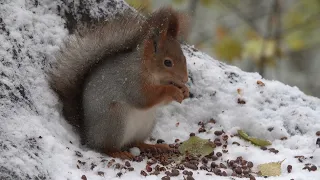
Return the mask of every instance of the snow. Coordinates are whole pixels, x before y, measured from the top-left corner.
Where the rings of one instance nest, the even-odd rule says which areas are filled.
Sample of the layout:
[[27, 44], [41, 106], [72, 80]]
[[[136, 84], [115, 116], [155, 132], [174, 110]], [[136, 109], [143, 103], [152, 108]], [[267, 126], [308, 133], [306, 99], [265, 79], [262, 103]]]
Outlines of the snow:
[[[65, 121], [61, 113], [61, 105], [55, 93], [49, 88], [46, 75], [46, 71], [50, 69], [53, 64], [52, 56], [68, 34], [65, 23], [70, 21], [70, 16], [66, 15], [65, 10], [73, 15], [73, 19], [80, 20], [87, 16], [93, 19], [102, 18], [110, 18], [123, 10], [127, 5], [121, 1], [108, 0], [102, 1], [86, 1], [85, 9], [81, 9], [78, 2], [42, 0], [44, 1], [5, 0], [0, 3], [0, 123], [0, 179], [80, 179], [83, 174], [90, 180], [101, 179], [120, 179], [115, 175], [120, 171], [111, 167], [106, 167], [110, 158], [81, 146], [77, 135]], [[186, 44], [184, 50], [187, 59], [190, 76], [188, 87], [194, 96], [180, 104], [174, 103], [160, 110], [158, 114], [158, 122], [152, 134], [156, 139], [160, 138], [172, 143], [176, 139], [184, 140], [188, 139], [190, 132], [195, 132], [198, 137], [215, 139], [214, 130], [223, 130], [229, 135], [234, 134], [238, 129], [242, 129], [252, 136], [267, 139], [273, 143], [272, 147], [280, 151], [277, 155], [263, 150], [236, 137], [228, 141], [228, 152], [222, 156], [224, 160], [241, 156], [254, 163], [255, 169], [258, 164], [285, 160], [282, 165], [282, 176], [267, 179], [286, 180], [290, 179], [313, 180], [319, 179], [320, 171], [310, 172], [302, 169], [305, 163], [311, 163], [317, 165], [320, 169], [320, 148], [316, 146], [316, 131], [320, 131], [320, 100], [306, 95], [297, 88], [285, 85], [280, 82], [262, 79], [259, 74], [243, 72], [239, 68], [222, 63]], [[161, 179], [165, 174], [142, 177], [139, 172], [145, 168], [146, 160], [139, 162], [130, 162], [136, 170], [122, 174], [121, 179]], [[205, 127], [208, 131], [204, 133], [198, 133], [198, 121], [209, 121], [212, 117], [218, 123]], [[206, 171], [200, 170], [192, 175], [196, 179], [230, 179], [230, 177], [206, 176]], [[301, 163], [294, 157], [298, 155], [314, 156]], [[293, 167], [293, 172], [288, 174], [286, 168], [290, 163]], [[247, 103], [241, 104], [237, 103], [238, 98], [242, 99]], [[258, 80], [264, 82], [265, 86], [256, 85]], [[78, 160], [85, 161], [86, 165], [79, 165]], [[104, 177], [97, 175], [98, 171], [104, 172]], [[233, 145], [234, 141], [240, 142], [241, 146]], [[184, 179], [181, 175], [170, 179]], [[96, 165], [91, 171], [91, 162]], [[220, 146], [214, 152], [222, 151]], [[72, 30], [73, 24], [66, 26]], [[288, 140], [279, 140], [285, 136]], [[265, 179], [260, 176], [256, 179]]]

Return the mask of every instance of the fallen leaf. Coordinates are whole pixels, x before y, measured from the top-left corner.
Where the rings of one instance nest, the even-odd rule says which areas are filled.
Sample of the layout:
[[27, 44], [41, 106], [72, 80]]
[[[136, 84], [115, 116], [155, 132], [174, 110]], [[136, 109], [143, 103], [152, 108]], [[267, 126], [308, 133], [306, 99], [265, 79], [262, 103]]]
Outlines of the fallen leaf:
[[277, 176], [281, 175], [281, 165], [284, 160], [282, 161], [276, 162], [272, 162], [258, 165], [259, 174], [262, 176]]
[[183, 142], [179, 147], [178, 150], [181, 152], [179, 153], [185, 154], [186, 152], [189, 154], [195, 155], [195, 156], [200, 154], [200, 155], [204, 156], [209, 154], [214, 150], [215, 146], [213, 142], [211, 142], [207, 139], [203, 139], [196, 136], [191, 136], [188, 140]]
[[242, 130], [238, 130], [238, 133], [240, 137], [246, 140], [251, 142], [253, 144], [259, 146], [267, 146], [271, 145], [271, 142], [270, 142], [266, 140], [253, 137], [250, 137], [247, 133]]

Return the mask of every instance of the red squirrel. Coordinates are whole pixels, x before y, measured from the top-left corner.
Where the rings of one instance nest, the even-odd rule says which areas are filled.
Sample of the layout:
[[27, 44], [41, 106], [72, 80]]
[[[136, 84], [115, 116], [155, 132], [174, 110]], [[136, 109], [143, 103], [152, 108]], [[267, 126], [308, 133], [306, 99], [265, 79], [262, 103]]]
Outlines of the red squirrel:
[[133, 155], [123, 149], [129, 147], [139, 147], [142, 151], [151, 148], [169, 149], [168, 145], [162, 144], [153, 145], [144, 143], [145, 139], [151, 134], [155, 124], [155, 113], [157, 108], [173, 101], [181, 102], [189, 96], [189, 91], [186, 85], [188, 78], [186, 59], [182, 51], [179, 41], [182, 31], [183, 14], [167, 7], [156, 11], [146, 18], [132, 13], [125, 13], [121, 16], [95, 26], [79, 29], [77, 33], [69, 38], [56, 56], [57, 65], [50, 75], [50, 85], [57, 93], [63, 104], [63, 113], [67, 120], [80, 129], [81, 139], [89, 148], [105, 153], [110, 156], [125, 159], [132, 159]]

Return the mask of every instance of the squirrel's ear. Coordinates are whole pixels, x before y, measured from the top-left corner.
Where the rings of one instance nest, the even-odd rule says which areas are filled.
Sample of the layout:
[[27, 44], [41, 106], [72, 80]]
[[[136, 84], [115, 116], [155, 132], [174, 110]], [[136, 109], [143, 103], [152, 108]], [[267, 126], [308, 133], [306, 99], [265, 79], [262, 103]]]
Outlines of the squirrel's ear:
[[187, 15], [181, 13], [173, 10], [171, 8], [165, 7], [167, 8], [162, 8], [153, 13], [152, 14], [148, 19], [147, 22], [154, 43], [155, 53], [157, 50], [157, 48], [161, 48], [163, 44], [163, 42], [169, 38], [176, 39], [180, 36], [186, 36], [187, 34], [188, 19]]

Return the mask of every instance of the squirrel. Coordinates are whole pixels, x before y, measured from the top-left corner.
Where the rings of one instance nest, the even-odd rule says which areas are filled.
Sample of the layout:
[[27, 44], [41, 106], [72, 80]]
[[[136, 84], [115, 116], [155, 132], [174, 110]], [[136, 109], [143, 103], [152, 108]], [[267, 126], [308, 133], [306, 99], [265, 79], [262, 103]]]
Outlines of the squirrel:
[[89, 27], [79, 28], [75, 34], [70, 36], [55, 56], [56, 66], [50, 74], [49, 84], [57, 94], [62, 102], [63, 108], [63, 114], [70, 123], [79, 129], [82, 143], [93, 149], [115, 158], [130, 159], [135, 157], [124, 148], [137, 147], [142, 151], [150, 149], [171, 150], [167, 144], [149, 144], [143, 143], [151, 133], [155, 124], [155, 115], [156, 109], [173, 101], [180, 102], [189, 97], [189, 90], [186, 85], [188, 78], [186, 59], [181, 48], [179, 39], [184, 33], [183, 23], [185, 15], [168, 7], [162, 7], [146, 18], [139, 15], [127, 12], [111, 20]]

